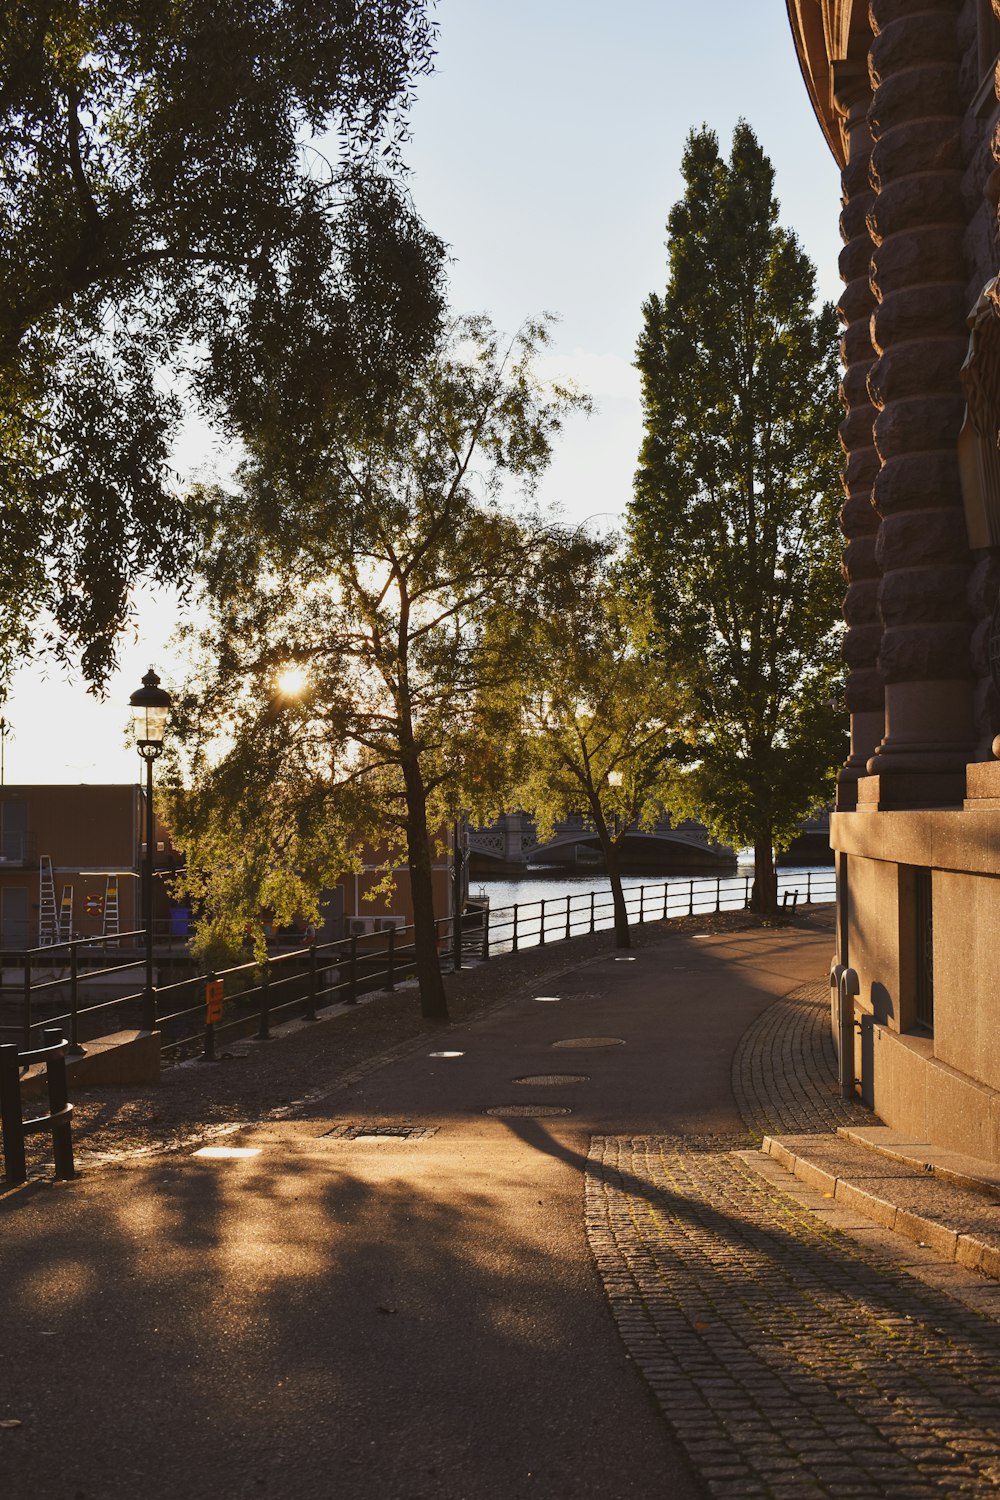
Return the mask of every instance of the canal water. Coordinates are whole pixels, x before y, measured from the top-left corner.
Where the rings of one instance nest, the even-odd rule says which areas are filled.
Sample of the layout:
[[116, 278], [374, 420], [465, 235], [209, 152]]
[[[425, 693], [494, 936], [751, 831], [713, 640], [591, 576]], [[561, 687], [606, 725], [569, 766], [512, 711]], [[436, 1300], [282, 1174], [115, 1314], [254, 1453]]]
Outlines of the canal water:
[[[541, 870], [516, 879], [472, 879], [469, 898], [489, 897], [491, 951], [538, 945], [544, 931], [545, 941], [614, 925], [610, 886], [605, 874], [576, 875]], [[736, 872], [721, 876], [701, 874], [623, 875], [622, 882], [631, 922], [744, 908], [752, 886], [752, 868], [740, 866]], [[832, 902], [835, 898], [835, 874], [829, 866], [804, 866], [778, 869], [778, 902]]]

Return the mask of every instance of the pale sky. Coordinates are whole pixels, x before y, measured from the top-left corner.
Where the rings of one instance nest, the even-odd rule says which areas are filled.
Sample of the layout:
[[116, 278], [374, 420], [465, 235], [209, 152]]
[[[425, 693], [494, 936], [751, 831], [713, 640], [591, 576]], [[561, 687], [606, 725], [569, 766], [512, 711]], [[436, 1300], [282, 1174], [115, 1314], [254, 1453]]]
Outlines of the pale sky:
[[[665, 285], [665, 219], [681, 190], [679, 165], [688, 130], [708, 123], [727, 149], [735, 121], [745, 116], [774, 165], [783, 223], [795, 229], [818, 270], [821, 297], [838, 297], [838, 171], [808, 104], [792, 46], [784, 0], [717, 0], [708, 8], [670, 0], [479, 0], [440, 0], [438, 71], [422, 83], [407, 157], [417, 209], [451, 248], [451, 303], [456, 312], [488, 312], [500, 328], [512, 330], [527, 316], [550, 311], [559, 317], [550, 372], [571, 376], [595, 397], [595, 413], [568, 425], [540, 497], [575, 518], [621, 513], [628, 501], [641, 434], [638, 380], [632, 364], [644, 297]], [[14, 730], [5, 747], [6, 782], [112, 782], [137, 780], [138, 756], [124, 743], [128, 698], [151, 663], [168, 680], [173, 664], [167, 643], [176, 620], [173, 601], [160, 597], [143, 604], [139, 641], [127, 643], [107, 702], [99, 705], [81, 686], [29, 666], [19, 673], [4, 715]]]

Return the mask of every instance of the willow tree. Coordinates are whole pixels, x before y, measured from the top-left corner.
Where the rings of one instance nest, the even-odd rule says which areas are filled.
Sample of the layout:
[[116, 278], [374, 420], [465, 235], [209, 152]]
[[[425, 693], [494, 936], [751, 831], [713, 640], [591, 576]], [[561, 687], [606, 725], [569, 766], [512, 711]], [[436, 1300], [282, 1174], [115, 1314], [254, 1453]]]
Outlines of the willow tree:
[[[254, 925], [266, 903], [283, 919], [314, 908], [320, 887], [358, 858], [360, 843], [374, 844], [408, 870], [414, 913], [416, 963], [423, 1015], [432, 1020], [448, 1019], [436, 945], [432, 868], [437, 832], [461, 810], [488, 817], [501, 808], [509, 761], [519, 751], [519, 655], [512, 623], [527, 612], [536, 557], [545, 547], [544, 527], [511, 514], [512, 490], [529, 491], [549, 460], [550, 446], [567, 410], [582, 403], [572, 391], [539, 383], [533, 369], [545, 325], [528, 325], [508, 344], [483, 319], [461, 322], [401, 392], [370, 417], [363, 439], [332, 421], [311, 461], [310, 476], [276, 467], [270, 449], [252, 455], [239, 491], [214, 490], [201, 495], [203, 601], [211, 621], [196, 644], [194, 677], [182, 699], [182, 773], [171, 811], [176, 841], [185, 849], [208, 924]], [[301, 694], [275, 694], [275, 684], [291, 666], [302, 673]]]
[[704, 128], [688, 138], [682, 166], [686, 189], [668, 219], [669, 277], [665, 293], [647, 299], [636, 364], [641, 372], [645, 430], [630, 515], [632, 565], [651, 595], [664, 662], [690, 686], [700, 728], [682, 794], [683, 805], [722, 840], [754, 846], [756, 908], [771, 911], [777, 901], [772, 848], [789, 843], [801, 818], [831, 795], [835, 768], [843, 759], [844, 716], [831, 700], [838, 696], [840, 576], [836, 518], [839, 477], [836, 316], [831, 305], [817, 307], [814, 269], [792, 233], [779, 225], [771, 165], [746, 122], [737, 125], [728, 162], [721, 157], [716, 134]]
[[172, 0], [28, 0], [3, 5], [0, 29], [0, 677], [6, 674], [42, 612], [53, 648], [81, 654], [85, 675], [98, 685], [109, 672], [136, 575], [183, 581], [190, 562], [191, 533], [170, 470], [180, 420], [195, 411], [233, 435], [308, 428], [333, 391], [369, 405], [431, 346], [440, 314], [441, 245], [419, 223], [408, 198], [399, 151], [415, 80], [430, 69], [435, 37], [424, 0], [318, 5], [311, 0], [176, 3]]

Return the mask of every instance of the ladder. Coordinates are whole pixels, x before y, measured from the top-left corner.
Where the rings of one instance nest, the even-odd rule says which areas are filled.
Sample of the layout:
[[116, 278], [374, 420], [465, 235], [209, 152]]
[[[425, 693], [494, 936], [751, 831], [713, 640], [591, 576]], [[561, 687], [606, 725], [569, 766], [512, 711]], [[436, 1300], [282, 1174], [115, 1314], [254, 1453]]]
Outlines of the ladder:
[[68, 942], [73, 938], [73, 904], [74, 888], [72, 884], [63, 884], [59, 920], [59, 941]]
[[54, 882], [51, 857], [43, 855], [40, 857], [39, 872], [40, 890], [39, 901], [39, 931], [38, 936], [39, 946], [47, 946], [56, 943], [58, 939], [58, 925]]
[[119, 909], [119, 888], [117, 875], [108, 875], [104, 904], [103, 937], [116, 937], [120, 932]]

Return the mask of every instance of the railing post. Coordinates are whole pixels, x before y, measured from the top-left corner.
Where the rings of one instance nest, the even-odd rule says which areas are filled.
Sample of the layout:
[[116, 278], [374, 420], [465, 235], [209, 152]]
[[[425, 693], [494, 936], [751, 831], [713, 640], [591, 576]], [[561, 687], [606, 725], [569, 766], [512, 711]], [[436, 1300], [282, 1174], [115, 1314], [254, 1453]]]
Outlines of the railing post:
[[546, 905], [545, 898], [542, 898], [540, 904], [541, 909], [540, 913], [539, 946], [544, 946], [546, 941], [545, 934], [545, 907]]
[[265, 961], [260, 989], [260, 1006], [259, 1027], [256, 1039], [262, 1041], [271, 1039], [269, 1020], [269, 1001], [270, 967], [269, 961]]
[[50, 1027], [43, 1030], [43, 1041], [46, 1046], [55, 1049], [46, 1059], [46, 1077], [56, 1179], [69, 1180], [75, 1176], [71, 1119], [72, 1111], [69, 1105], [63, 1035], [60, 1027]]
[[513, 908], [512, 941], [512, 952], [518, 952], [518, 903], [515, 902]]
[[27, 1178], [21, 1105], [18, 1049], [15, 1043], [0, 1044], [0, 1110], [5, 1169], [5, 1181], [15, 1185], [25, 1182]]
[[595, 914], [595, 892], [591, 889], [590, 896], [590, 933], [593, 935], [596, 929]]
[[453, 968], [456, 972], [462, 970], [462, 931], [460, 914], [456, 911], [452, 915], [452, 934]]
[[483, 932], [481, 957], [484, 962], [490, 960], [490, 939], [489, 935], [490, 913], [490, 909], [488, 905], [483, 908]]
[[350, 940], [348, 986], [348, 993], [345, 1004], [352, 1005], [357, 1004], [357, 950], [358, 942], [357, 933], [352, 933]]
[[31, 1046], [32, 974], [32, 965], [30, 952], [26, 950], [23, 955], [23, 1022], [22, 1029], [23, 1041], [25, 1050], [29, 1050]]
[[806, 899], [805, 897], [806, 904], [811, 904], [811, 870], [807, 870], [807, 882]]
[[395, 927], [391, 924], [388, 931], [386, 990], [393, 993], [395, 986]]
[[749, 909], [751, 896], [750, 893], [750, 877], [745, 875], [744, 880], [745, 887], [744, 900], [744, 905], [745, 909]]
[[79, 1043], [78, 1026], [78, 952], [75, 942], [70, 942], [70, 1038], [69, 1053], [75, 1056], [81, 1056], [86, 1055], [86, 1049]]
[[316, 1020], [317, 995], [318, 987], [318, 967], [315, 938], [308, 947], [307, 966], [307, 975], [308, 979], [305, 1014], [306, 1019], [311, 1022]]
[[716, 876], [716, 884], [717, 888], [716, 899], [716, 906], [715, 910], [717, 915], [721, 910], [721, 878]]
[[689, 909], [688, 913], [689, 917], [694, 915], [693, 896], [693, 878], [689, 880]]
[[640, 925], [644, 925], [645, 921], [644, 895], [645, 889], [644, 884], [640, 884], [640, 898], [639, 921]]
[[567, 893], [566, 902], [566, 916], [565, 939], [569, 940], [571, 936], [571, 895]]
[[669, 883], [665, 881], [663, 888], [663, 909], [662, 920], [667, 920], [669, 913], [668, 901], [669, 891]]

